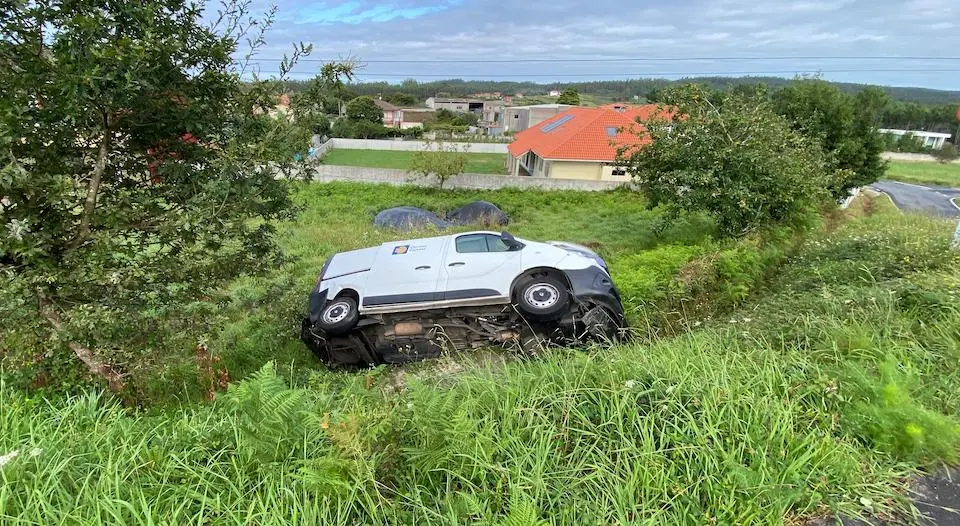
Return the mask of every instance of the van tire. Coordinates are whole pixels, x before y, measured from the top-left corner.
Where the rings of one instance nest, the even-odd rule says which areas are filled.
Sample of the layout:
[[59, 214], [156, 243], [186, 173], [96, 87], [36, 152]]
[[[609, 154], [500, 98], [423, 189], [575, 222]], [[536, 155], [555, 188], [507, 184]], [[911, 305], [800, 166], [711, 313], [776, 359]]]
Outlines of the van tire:
[[543, 273], [521, 277], [515, 288], [515, 302], [519, 310], [525, 315], [536, 321], [552, 321], [561, 317], [569, 308], [571, 299], [567, 287], [563, 282], [548, 274]]
[[316, 324], [320, 328], [331, 335], [340, 335], [345, 334], [355, 327], [359, 319], [358, 302], [350, 296], [340, 296], [328, 302], [321, 312]]

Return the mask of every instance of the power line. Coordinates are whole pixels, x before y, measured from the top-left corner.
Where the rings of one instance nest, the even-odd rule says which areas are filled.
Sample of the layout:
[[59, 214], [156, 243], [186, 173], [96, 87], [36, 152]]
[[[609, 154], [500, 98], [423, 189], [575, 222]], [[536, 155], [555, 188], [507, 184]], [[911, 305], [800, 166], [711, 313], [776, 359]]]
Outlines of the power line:
[[[747, 56], [733, 57], [725, 56], [723, 57], [646, 57], [624, 58], [578, 58], [484, 59], [386, 59], [360, 60], [361, 63], [371, 64], [392, 63], [531, 63], [638, 62], [673, 62], [696, 61], [774, 61], [797, 60], [924, 60], [947, 61], [960, 61], [960, 57], [920, 56], [763, 56], [753, 57]], [[341, 58], [307, 58], [298, 59], [302, 62], [334, 62], [345, 60]], [[268, 62], [279, 62], [283, 60], [279, 58], [256, 58], [255, 61]]]

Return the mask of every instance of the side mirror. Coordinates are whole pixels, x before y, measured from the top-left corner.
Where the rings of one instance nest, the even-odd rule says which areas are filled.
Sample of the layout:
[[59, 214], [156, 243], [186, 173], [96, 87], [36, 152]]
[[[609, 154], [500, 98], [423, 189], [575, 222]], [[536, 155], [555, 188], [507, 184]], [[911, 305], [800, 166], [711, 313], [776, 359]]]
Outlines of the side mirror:
[[517, 240], [510, 233], [506, 231], [502, 231], [501, 235], [501, 239], [510, 251], [516, 251], [522, 249], [525, 245], [523, 243]]

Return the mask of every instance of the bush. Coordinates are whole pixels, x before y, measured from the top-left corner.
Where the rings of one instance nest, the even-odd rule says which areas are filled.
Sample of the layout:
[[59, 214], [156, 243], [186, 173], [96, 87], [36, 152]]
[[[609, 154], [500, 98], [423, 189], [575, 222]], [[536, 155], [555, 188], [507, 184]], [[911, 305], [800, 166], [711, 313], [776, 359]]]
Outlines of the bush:
[[614, 279], [625, 302], [640, 309], [659, 304], [676, 291], [677, 284], [675, 278], [679, 270], [689, 261], [703, 252], [706, 248], [700, 246], [666, 245], [621, 258], [613, 262]]
[[723, 236], [741, 236], [760, 227], [799, 222], [811, 215], [828, 195], [828, 187], [843, 177], [838, 171], [832, 173], [818, 142], [793, 129], [785, 118], [775, 113], [769, 99], [759, 94], [727, 93], [720, 95], [716, 104], [709, 99], [713, 94], [701, 86], [687, 85], [664, 93], [678, 118], [669, 121], [662, 117], [646, 123], [646, 129], [636, 131], [642, 145], [622, 148], [620, 158], [653, 206], [664, 204], [672, 210], [701, 211], [711, 215]]
[[904, 153], [931, 153], [931, 148], [926, 145], [922, 139], [911, 133], [907, 133], [901, 136], [891, 135], [886, 135], [887, 150]]
[[938, 162], [945, 164], [953, 162], [960, 158], [960, 148], [951, 144], [945, 144], [941, 149], [931, 152]]
[[880, 154], [885, 150], [884, 138], [878, 132], [878, 124], [888, 99], [883, 91], [876, 88], [868, 88], [854, 95], [844, 93], [836, 86], [820, 79], [798, 79], [773, 94], [773, 100], [777, 112], [789, 119], [795, 129], [819, 140], [825, 156], [832, 171], [842, 170], [843, 177], [834, 180], [830, 186], [831, 195], [839, 199], [847, 196], [849, 189], [871, 184], [883, 176], [886, 166]]

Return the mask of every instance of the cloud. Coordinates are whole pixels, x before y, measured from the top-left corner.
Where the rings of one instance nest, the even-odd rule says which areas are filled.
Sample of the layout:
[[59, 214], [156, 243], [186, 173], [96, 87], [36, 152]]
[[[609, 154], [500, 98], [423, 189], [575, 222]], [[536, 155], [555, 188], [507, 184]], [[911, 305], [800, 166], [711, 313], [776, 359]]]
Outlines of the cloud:
[[[620, 78], [643, 75], [691, 76], [701, 74], [787, 72], [786, 74], [824, 71], [827, 79], [958, 89], [957, 74], [943, 69], [960, 69], [960, 61], [940, 59], [920, 66], [908, 60], [792, 59], [788, 57], [846, 57], [916, 55], [949, 57], [960, 45], [960, 35], [953, 20], [960, 18], [960, 2], [953, 0], [812, 0], [678, 0], [645, 6], [635, 0], [557, 0], [535, 4], [497, 0], [327, 0], [304, 3], [280, 0], [278, 21], [261, 56], [260, 69], [266, 74], [291, 40], [314, 43], [314, 59], [335, 58], [353, 53], [368, 64], [362, 75], [363, 79], [397, 81], [409, 77], [425, 80], [454, 77], [553, 81]], [[319, 63], [307, 61], [294, 72], [303, 77], [314, 74]], [[937, 31], [937, 45], [931, 45], [929, 32]]]

